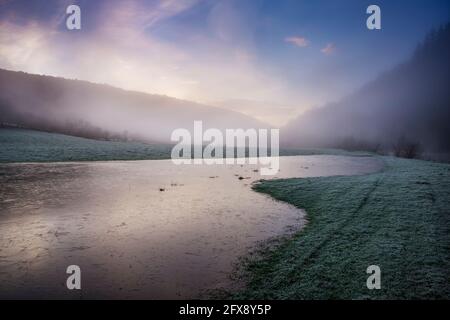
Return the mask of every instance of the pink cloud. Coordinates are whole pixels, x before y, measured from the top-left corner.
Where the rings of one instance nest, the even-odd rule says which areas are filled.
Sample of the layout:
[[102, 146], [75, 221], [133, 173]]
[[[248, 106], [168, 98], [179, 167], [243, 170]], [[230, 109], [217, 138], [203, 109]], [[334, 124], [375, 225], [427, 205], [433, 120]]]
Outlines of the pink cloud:
[[292, 37], [288, 37], [284, 39], [285, 41], [286, 42], [291, 43], [296, 46], [299, 47], [305, 47], [309, 45], [309, 40], [303, 37], [294, 36]]
[[335, 44], [331, 43], [328, 43], [325, 47], [321, 49], [321, 52], [325, 54], [326, 55], [330, 55], [334, 53], [336, 49], [336, 48]]

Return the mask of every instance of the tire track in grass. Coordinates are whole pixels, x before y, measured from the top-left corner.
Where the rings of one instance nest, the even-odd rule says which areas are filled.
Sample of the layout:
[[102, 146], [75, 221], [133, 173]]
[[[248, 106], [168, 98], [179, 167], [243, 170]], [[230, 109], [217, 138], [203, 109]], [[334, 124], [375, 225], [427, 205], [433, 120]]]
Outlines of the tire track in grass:
[[[307, 255], [299, 266], [305, 266], [313, 262], [317, 257], [325, 246], [334, 238], [335, 238], [338, 231], [343, 229], [350, 224], [353, 219], [357, 216], [359, 212], [361, 212], [366, 205], [371, 195], [372, 195], [379, 185], [381, 179], [381, 177], [375, 180], [372, 187], [363, 198], [358, 206], [354, 212], [346, 219], [341, 222], [337, 227], [334, 233], [328, 233], [330, 234], [324, 238], [314, 249], [314, 250]], [[305, 213], [308, 214], [308, 212]]]
[[[450, 292], [450, 165], [423, 161], [383, 157], [387, 167], [382, 172], [366, 175], [263, 181], [255, 190], [306, 210], [308, 222], [300, 232], [270, 251], [262, 252], [260, 260], [251, 262], [247, 268], [249, 272], [248, 287], [234, 296], [238, 298], [314, 299], [448, 299]], [[366, 285], [366, 268], [373, 264], [382, 268], [382, 290], [367, 290]]]

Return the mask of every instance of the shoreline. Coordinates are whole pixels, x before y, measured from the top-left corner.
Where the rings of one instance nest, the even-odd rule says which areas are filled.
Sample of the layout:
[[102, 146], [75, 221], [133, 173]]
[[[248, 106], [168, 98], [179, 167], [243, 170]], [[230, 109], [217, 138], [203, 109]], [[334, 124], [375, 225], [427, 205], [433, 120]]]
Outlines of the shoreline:
[[[246, 272], [248, 284], [244, 290], [230, 295], [234, 298], [243, 299], [440, 299], [450, 297], [450, 286], [445, 275], [450, 268], [450, 253], [444, 248], [450, 245], [449, 217], [444, 211], [450, 206], [449, 179], [450, 165], [418, 160], [411, 160], [388, 157], [381, 157], [387, 166], [380, 172], [363, 175], [308, 178], [297, 178], [263, 181], [255, 186], [253, 190], [305, 209], [307, 224], [303, 229], [274, 249], [263, 251], [258, 260], [242, 265]], [[383, 274], [384, 290], [367, 290], [365, 286], [367, 265], [380, 264]]]

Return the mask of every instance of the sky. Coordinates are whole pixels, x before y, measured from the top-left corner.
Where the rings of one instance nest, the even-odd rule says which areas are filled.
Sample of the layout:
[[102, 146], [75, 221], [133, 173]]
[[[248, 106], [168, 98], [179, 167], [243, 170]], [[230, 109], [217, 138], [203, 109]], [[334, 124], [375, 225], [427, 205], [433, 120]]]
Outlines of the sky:
[[[0, 0], [0, 68], [108, 84], [122, 88], [184, 99], [243, 112], [273, 125], [281, 126], [306, 110], [335, 101], [353, 92], [381, 73], [409, 58], [417, 45], [433, 27], [438, 27], [450, 20], [450, 1], [426, 0], [420, 1], [392, 0], [386, 1], [344, 0], [340, 1], [270, 0], [83, 0]], [[76, 3], [81, 9], [81, 30], [67, 30], [66, 25], [66, 7]], [[381, 8], [381, 30], [370, 30], [366, 28], [367, 6], [375, 4]]]

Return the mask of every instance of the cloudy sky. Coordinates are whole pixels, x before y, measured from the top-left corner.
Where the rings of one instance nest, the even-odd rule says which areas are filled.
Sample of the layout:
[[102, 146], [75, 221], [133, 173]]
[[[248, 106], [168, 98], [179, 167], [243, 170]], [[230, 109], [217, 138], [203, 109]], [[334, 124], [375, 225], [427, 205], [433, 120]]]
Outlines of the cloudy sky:
[[[276, 125], [280, 125], [305, 110], [335, 100], [355, 90], [381, 72], [406, 59], [430, 29], [450, 20], [450, 1], [378, 1], [352, 0], [333, 1], [271, 0], [102, 0], [97, 1], [55, 0], [0, 0], [0, 68], [86, 80], [149, 93], [161, 94], [241, 111]], [[82, 30], [70, 31], [65, 28], [66, 6], [77, 3], [81, 9]], [[379, 4], [382, 14], [382, 31], [371, 31], [366, 28], [366, 8], [371, 4]]]

